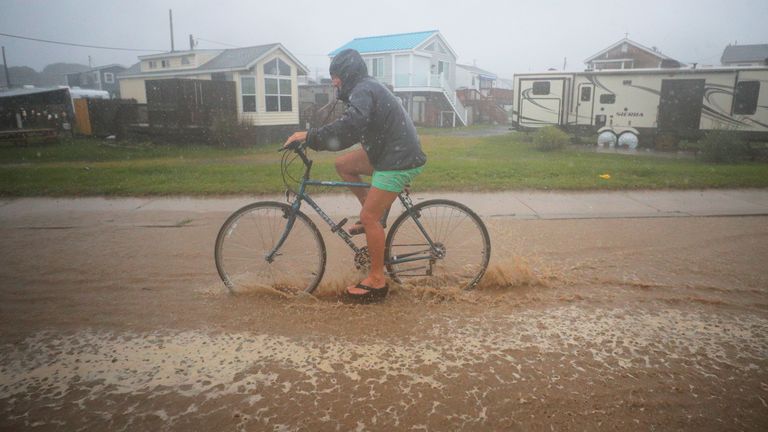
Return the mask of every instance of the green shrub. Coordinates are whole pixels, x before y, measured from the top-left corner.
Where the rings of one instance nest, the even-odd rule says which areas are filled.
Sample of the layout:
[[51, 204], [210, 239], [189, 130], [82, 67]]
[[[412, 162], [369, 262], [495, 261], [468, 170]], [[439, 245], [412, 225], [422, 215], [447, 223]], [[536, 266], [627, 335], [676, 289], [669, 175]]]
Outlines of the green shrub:
[[255, 141], [255, 129], [244, 123], [239, 122], [237, 119], [227, 116], [214, 116], [206, 132], [208, 143], [219, 147], [240, 147], [245, 146]]
[[536, 148], [541, 151], [555, 151], [564, 149], [570, 141], [569, 135], [555, 126], [548, 126], [538, 130], [533, 137], [533, 141]]
[[752, 154], [749, 143], [736, 137], [732, 131], [724, 130], [715, 130], [707, 134], [698, 144], [702, 160], [715, 163], [736, 163], [752, 159]]

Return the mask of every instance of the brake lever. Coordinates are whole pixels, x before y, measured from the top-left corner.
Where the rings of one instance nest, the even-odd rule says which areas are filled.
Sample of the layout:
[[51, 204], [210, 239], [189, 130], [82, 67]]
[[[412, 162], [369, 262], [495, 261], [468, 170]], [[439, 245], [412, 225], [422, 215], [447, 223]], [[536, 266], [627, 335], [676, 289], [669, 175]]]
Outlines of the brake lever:
[[278, 152], [282, 152], [288, 150], [296, 150], [302, 147], [302, 142], [297, 140], [291, 142], [286, 146], [281, 147], [278, 151]]

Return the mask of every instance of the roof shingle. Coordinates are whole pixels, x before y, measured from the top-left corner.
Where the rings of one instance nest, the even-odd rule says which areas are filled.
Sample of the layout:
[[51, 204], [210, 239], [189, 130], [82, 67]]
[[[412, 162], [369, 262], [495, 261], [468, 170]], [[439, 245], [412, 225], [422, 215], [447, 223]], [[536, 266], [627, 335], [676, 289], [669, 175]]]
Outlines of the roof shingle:
[[272, 44], [231, 49], [226, 49], [220, 54], [197, 69], [198, 71], [209, 70], [228, 69], [243, 68], [266, 53], [280, 44]]
[[768, 44], [755, 44], [751, 45], [730, 45], [726, 47], [722, 55], [721, 60], [722, 64], [745, 62], [765, 61], [768, 57]]

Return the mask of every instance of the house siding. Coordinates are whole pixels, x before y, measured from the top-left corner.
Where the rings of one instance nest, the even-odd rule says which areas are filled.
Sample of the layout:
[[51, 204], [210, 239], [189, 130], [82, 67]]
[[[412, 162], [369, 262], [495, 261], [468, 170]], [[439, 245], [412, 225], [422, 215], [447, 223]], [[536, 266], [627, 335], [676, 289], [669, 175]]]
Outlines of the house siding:
[[[628, 48], [626, 52], [622, 52], [622, 46], [620, 45], [593, 60], [600, 60], [601, 62], [597, 63], [593, 63], [596, 69], [623, 69], [621, 59], [632, 59], [633, 63], [631, 67], [623, 67], [626, 68], [659, 68], [663, 58], [654, 55], [629, 43]], [[617, 59], [617, 62], [610, 62], [606, 63], [602, 61]]]
[[126, 99], [135, 99], [138, 103], [145, 104], [147, 103], [146, 93], [144, 79], [120, 79], [119, 81], [121, 98]]
[[393, 55], [390, 53], [383, 53], [381, 54], [365, 54], [361, 55], [366, 63], [369, 75], [373, 76], [372, 63], [372, 59], [377, 58], [383, 58], [384, 63], [383, 66], [383, 76], [377, 78], [381, 82], [386, 84], [393, 85], [394, 81], [393, 74], [392, 75], [393, 67]]

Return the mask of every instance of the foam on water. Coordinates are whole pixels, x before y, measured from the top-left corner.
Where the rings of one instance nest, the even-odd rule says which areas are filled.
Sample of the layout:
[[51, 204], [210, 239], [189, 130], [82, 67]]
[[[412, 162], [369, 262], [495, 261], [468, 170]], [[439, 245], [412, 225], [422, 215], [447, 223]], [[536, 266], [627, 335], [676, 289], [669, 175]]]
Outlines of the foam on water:
[[[667, 370], [671, 364], [684, 358], [692, 373], [708, 376], [725, 365], [736, 370], [751, 370], [768, 358], [768, 320], [753, 316], [717, 316], [676, 310], [642, 311], [626, 309], [595, 309], [567, 306], [541, 311], [524, 311], [514, 316], [443, 319], [424, 329], [422, 335], [393, 343], [382, 338], [349, 339], [337, 337], [291, 337], [252, 333], [216, 334], [196, 331], [145, 334], [87, 331], [66, 335], [49, 332], [39, 333], [16, 345], [5, 345], [0, 352], [0, 401], [10, 412], [21, 399], [44, 400], [48, 406], [64, 405], [67, 398], [78, 393], [81, 405], [122, 395], [174, 395], [191, 398], [187, 406], [175, 413], [133, 407], [120, 414], [128, 417], [152, 413], [170, 424], [198, 411], [199, 405], [236, 396], [253, 409], [249, 418], [274, 427], [282, 427], [271, 422], [283, 405], [312, 404], [347, 393], [357, 401], [373, 401], [387, 389], [397, 388], [388, 405], [376, 407], [379, 414], [395, 418], [406, 415], [428, 389], [438, 403], [444, 398], [464, 398], [473, 408], [465, 413], [481, 426], [483, 409], [473, 402], [477, 397], [468, 386], [465, 396], [452, 394], [457, 379], [472, 370], [491, 370], [499, 386], [507, 386], [533, 378], [541, 355], [552, 354], [571, 364], [570, 372], [577, 376], [587, 367], [600, 368], [602, 376], [636, 370]], [[328, 417], [329, 423], [338, 419], [339, 411]]]

